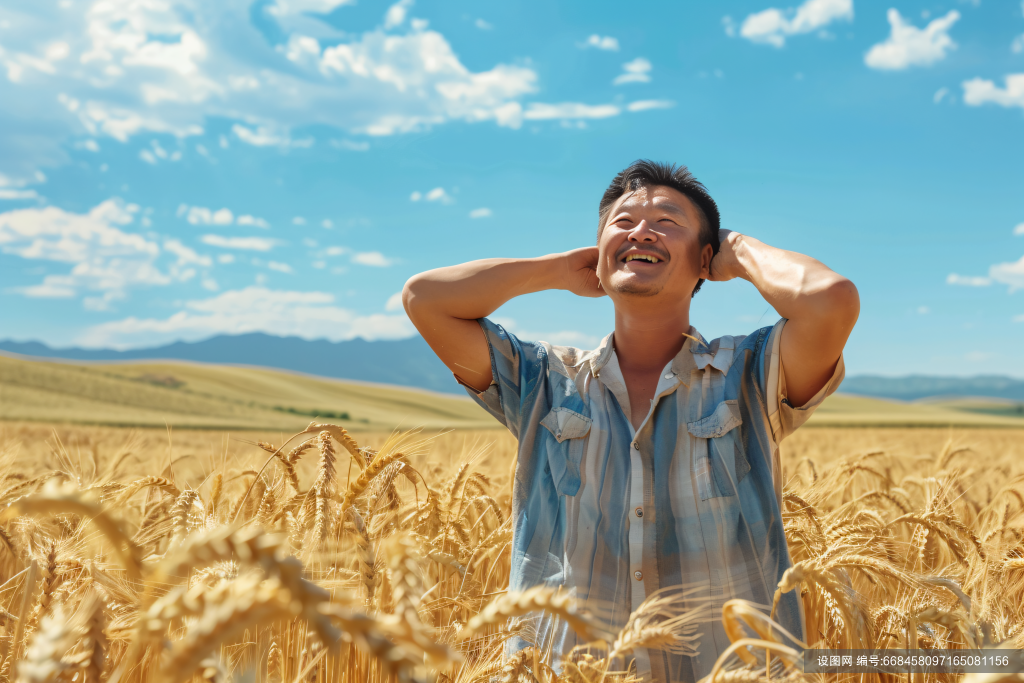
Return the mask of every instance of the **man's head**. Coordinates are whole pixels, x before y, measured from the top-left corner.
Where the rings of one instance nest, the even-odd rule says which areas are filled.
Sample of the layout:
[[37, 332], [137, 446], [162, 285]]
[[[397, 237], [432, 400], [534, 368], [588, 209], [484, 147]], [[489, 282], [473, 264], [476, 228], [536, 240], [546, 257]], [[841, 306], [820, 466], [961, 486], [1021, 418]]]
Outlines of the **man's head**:
[[654, 296], [664, 292], [670, 295], [695, 295], [709, 274], [710, 260], [719, 250], [719, 214], [717, 206], [704, 186], [684, 167], [639, 159], [615, 177], [602, 197], [599, 207], [598, 245], [600, 253], [597, 272], [603, 287], [614, 300], [618, 295], [635, 296]]

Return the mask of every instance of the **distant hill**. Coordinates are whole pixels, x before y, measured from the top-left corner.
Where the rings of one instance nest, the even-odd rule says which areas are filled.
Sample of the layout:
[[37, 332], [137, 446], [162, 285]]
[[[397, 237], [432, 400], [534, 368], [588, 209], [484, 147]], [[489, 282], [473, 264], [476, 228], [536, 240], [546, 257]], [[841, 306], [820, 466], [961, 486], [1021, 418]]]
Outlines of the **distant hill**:
[[0, 341], [0, 351], [38, 358], [52, 358], [89, 361], [182, 360], [221, 364], [257, 366], [289, 370], [321, 376], [406, 386], [465, 396], [465, 392], [454, 380], [452, 375], [420, 336], [399, 340], [368, 341], [360, 338], [349, 341], [306, 340], [298, 337], [281, 337], [258, 333], [240, 335], [222, 335], [198, 342], [180, 342], [158, 347], [120, 351], [107, 349], [53, 348], [39, 342]]
[[1013, 401], [1024, 401], [1024, 381], [1003, 376], [945, 377], [914, 375], [902, 377], [887, 377], [867, 375], [846, 377], [839, 390], [845, 393], [909, 401], [938, 397], [978, 397], [995, 398]]
[[335, 423], [351, 430], [389, 431], [395, 428], [441, 428], [494, 429], [501, 426], [469, 398], [398, 387], [352, 383], [260, 368], [223, 366], [184, 362], [130, 362], [113, 364], [36, 361], [0, 356], [0, 420], [60, 422], [124, 426], [276, 430], [293, 434], [314, 420]]
[[[418, 388], [463, 396], [464, 392], [420, 336], [399, 340], [367, 341], [361, 338], [348, 341], [307, 340], [297, 337], [281, 337], [260, 333], [223, 335], [197, 342], [180, 342], [158, 347], [120, 351], [107, 349], [53, 348], [39, 342], [0, 341], [0, 351], [32, 357], [90, 361], [183, 360], [218, 364], [256, 366], [296, 371], [324, 377], [373, 382]], [[906, 401], [937, 397], [982, 397], [1024, 402], [1024, 381], [1004, 376], [946, 377], [915, 375], [900, 377], [861, 375], [846, 377], [839, 391], [845, 393]]]

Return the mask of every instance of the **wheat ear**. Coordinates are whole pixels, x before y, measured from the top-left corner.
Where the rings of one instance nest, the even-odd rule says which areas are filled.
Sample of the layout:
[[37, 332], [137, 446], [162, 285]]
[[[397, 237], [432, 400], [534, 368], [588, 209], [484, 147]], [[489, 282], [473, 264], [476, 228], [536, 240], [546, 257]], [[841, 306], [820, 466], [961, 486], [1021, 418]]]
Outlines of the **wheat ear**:
[[141, 566], [138, 550], [116, 521], [94, 501], [88, 499], [71, 483], [62, 485], [51, 479], [46, 485], [41, 493], [23, 498], [12, 503], [0, 516], [0, 522], [22, 515], [37, 513], [54, 515], [64, 513], [76, 514], [89, 518], [109, 541], [119, 561], [132, 579], [139, 579]]
[[131, 483], [127, 486], [119, 493], [115, 502], [116, 506], [123, 506], [137, 493], [145, 488], [154, 487], [163, 491], [173, 498], [176, 498], [181, 494], [177, 487], [171, 479], [159, 476], [146, 476]]
[[271, 644], [268, 654], [267, 661], [267, 683], [283, 683], [284, 679], [284, 653], [275, 639]]
[[325, 429], [319, 433], [318, 444], [321, 457], [317, 476], [312, 488], [315, 495], [315, 512], [313, 532], [314, 541], [321, 542], [325, 539], [329, 531], [328, 507], [335, 474], [335, 456], [331, 440], [331, 433]]
[[574, 601], [568, 594], [543, 586], [535, 586], [521, 592], [510, 592], [495, 599], [477, 615], [473, 617], [459, 635], [461, 641], [477, 635], [484, 630], [504, 622], [510, 618], [521, 616], [534, 612], [544, 612], [563, 619], [575, 632], [588, 641], [609, 640], [611, 634], [580, 612]]
[[392, 452], [383, 455], [378, 454], [373, 461], [362, 470], [356, 480], [351, 483], [342, 501], [341, 516], [351, 506], [353, 502], [385, 468], [395, 462], [402, 461], [405, 457], [401, 452]]

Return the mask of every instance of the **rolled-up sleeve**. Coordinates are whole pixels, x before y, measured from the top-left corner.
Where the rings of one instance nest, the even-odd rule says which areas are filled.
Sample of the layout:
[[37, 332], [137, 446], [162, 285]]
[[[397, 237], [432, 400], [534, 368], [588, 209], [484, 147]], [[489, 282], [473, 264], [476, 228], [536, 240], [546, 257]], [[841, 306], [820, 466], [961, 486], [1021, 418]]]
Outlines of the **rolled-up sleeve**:
[[456, 376], [457, 380], [466, 388], [467, 393], [510, 431], [518, 440], [521, 429], [521, 423], [525, 401], [536, 397], [536, 390], [546, 373], [547, 353], [543, 344], [522, 341], [499, 325], [483, 317], [478, 320], [488, 345], [492, 372], [492, 381], [486, 390], [479, 392], [468, 386]]
[[781, 341], [782, 331], [787, 321], [783, 318], [773, 328], [765, 348], [766, 358], [765, 366], [767, 379], [765, 388], [768, 418], [773, 438], [777, 444], [802, 426], [825, 400], [838, 389], [845, 375], [844, 359], [841, 355], [831, 377], [814, 396], [799, 407], [793, 407], [788, 399], [785, 372], [781, 357]]

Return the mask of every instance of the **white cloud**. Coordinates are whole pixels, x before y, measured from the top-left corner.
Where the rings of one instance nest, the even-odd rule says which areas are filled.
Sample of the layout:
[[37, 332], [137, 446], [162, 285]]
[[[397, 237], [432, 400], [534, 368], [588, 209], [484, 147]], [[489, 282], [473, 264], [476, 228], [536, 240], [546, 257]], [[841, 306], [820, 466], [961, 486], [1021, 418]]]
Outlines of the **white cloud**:
[[617, 39], [611, 36], [601, 36], [597, 34], [591, 34], [584, 43], [579, 44], [579, 48], [594, 48], [607, 51], [619, 51], [619, 43]]
[[395, 262], [379, 252], [363, 252], [354, 254], [351, 259], [352, 262], [357, 264], [376, 267], [388, 267]]
[[1018, 261], [1010, 263], [1002, 263], [991, 266], [989, 270], [989, 276], [992, 280], [1009, 286], [1011, 292], [1024, 288], [1024, 257], [1021, 257]]
[[249, 250], [266, 252], [270, 250], [277, 244], [276, 240], [258, 237], [229, 237], [213, 234], [206, 234], [200, 240], [205, 244], [212, 246], [229, 249]]
[[474, 24], [478, 29], [483, 30], [489, 30], [493, 29], [493, 25], [481, 18], [475, 20]]
[[45, 275], [41, 283], [20, 288], [21, 293], [35, 297], [72, 297], [84, 290], [107, 292], [103, 297], [90, 299], [87, 305], [94, 309], [124, 297], [128, 289], [137, 286], [161, 286], [189, 280], [196, 275], [196, 267], [209, 267], [213, 261], [174, 239], [165, 240], [162, 248], [154, 239], [127, 231], [139, 213], [139, 206], [110, 198], [84, 214], [71, 213], [55, 207], [20, 209], [0, 214], [0, 251], [26, 259], [68, 264], [70, 268], [66, 273]]
[[[148, 164], [155, 165], [163, 161], [171, 161], [173, 162], [180, 161], [182, 157], [181, 151], [168, 152], [163, 147], [158, 140], [151, 140], [150, 149], [142, 149], [139, 154], [139, 158]], [[96, 145], [95, 141], [89, 141]]]
[[557, 104], [531, 103], [523, 115], [526, 120], [577, 119], [600, 119], [619, 115], [622, 111], [618, 106], [609, 104], [605, 105], [591, 105], [570, 102]]
[[473, 210], [469, 212], [469, 217], [475, 219], [491, 217], [493, 213], [490, 208], [482, 207]]
[[297, 226], [306, 225], [306, 219], [301, 216], [295, 216], [292, 220], [292, 224]]
[[348, 252], [349, 251], [347, 248], [340, 246], [332, 246], [327, 248], [325, 252], [327, 256], [338, 256]]
[[949, 93], [948, 88], [943, 87], [936, 91], [933, 97], [933, 102], [937, 104], [941, 102]]
[[1022, 34], [1016, 37], [1015, 37], [1011, 44], [1011, 51], [1016, 54], [1024, 52], [1024, 34]]
[[425, 194], [424, 198], [426, 201], [439, 202], [447, 204], [452, 202], [453, 200], [443, 187], [436, 187]]
[[385, 311], [390, 312], [403, 311], [404, 309], [402, 298], [402, 293], [400, 290], [389, 297], [385, 305]]
[[[536, 90], [537, 74], [529, 66], [501, 63], [476, 71], [462, 63], [448, 39], [422, 21], [408, 21], [409, 2], [400, 2], [388, 9], [380, 28], [358, 33], [342, 31], [292, 10], [315, 2], [281, 0], [261, 13], [270, 27], [254, 26], [247, 1], [158, 0], [76, 3], [42, 0], [20, 6], [4, 36], [0, 65], [10, 78], [0, 79], [0, 170], [23, 177], [42, 164], [67, 163], [68, 139], [112, 137], [122, 142], [142, 133], [166, 133], [181, 137], [202, 134], [211, 118], [227, 119], [237, 140], [263, 146], [314, 144], [311, 138], [293, 132], [301, 126], [326, 125], [346, 132], [385, 135], [420, 130], [454, 120], [519, 126], [522, 97]], [[143, 153], [147, 163], [162, 159], [153, 147]], [[29, 127], [36, 135], [22, 135]]]
[[569, 330], [553, 331], [530, 331], [522, 329], [514, 319], [503, 317], [492, 317], [491, 320], [497, 323], [520, 338], [526, 340], [545, 341], [551, 344], [573, 346], [584, 349], [590, 349], [595, 347], [600, 343], [600, 338], [582, 332]]
[[627, 105], [627, 110], [631, 112], [637, 112], [655, 109], [663, 109], [673, 107], [675, 103], [668, 100], [638, 100]]
[[405, 21], [408, 11], [413, 4], [413, 0], [402, 0], [390, 6], [386, 13], [384, 25], [386, 29], [391, 29], [399, 26]]
[[969, 105], [978, 106], [985, 104], [995, 104], [1005, 107], [1019, 107], [1024, 108], [1024, 73], [1006, 75], [1005, 80], [1005, 88], [999, 88], [993, 81], [977, 78], [967, 81], [962, 84], [964, 91], [964, 102]]
[[423, 200], [433, 202], [438, 202], [444, 204], [452, 204], [454, 200], [443, 187], [436, 187], [424, 194], [419, 191], [415, 191], [410, 194], [410, 201], [417, 202]]
[[181, 205], [177, 212], [180, 217], [183, 213], [188, 222], [193, 225], [231, 225], [235, 219], [233, 212], [227, 208], [223, 208], [216, 210], [212, 210], [208, 208], [195, 206], [189, 207]]
[[33, 199], [39, 196], [36, 191], [31, 189], [22, 189], [0, 188], [0, 200], [18, 200]]
[[222, 254], [218, 255], [217, 259], [218, 263], [225, 264], [232, 264], [235, 260], [235, 255], [228, 253], [226, 254]]
[[[853, 0], [808, 0], [797, 8], [782, 9], [770, 8], [747, 16], [740, 27], [739, 34], [752, 42], [769, 44], [779, 48], [783, 47], [788, 36], [810, 33], [822, 29], [837, 20], [852, 21], [854, 15]], [[731, 35], [732, 20], [726, 17], [723, 21], [727, 35]]]
[[177, 256], [178, 260], [176, 265], [180, 266], [194, 264], [201, 266], [208, 267], [212, 265], [212, 259], [208, 256], [199, 254], [176, 239], [169, 239], [164, 241], [163, 249]]
[[890, 8], [887, 15], [891, 28], [890, 36], [886, 41], [874, 45], [866, 54], [864, 60], [866, 65], [872, 68], [883, 70], [899, 70], [914, 66], [927, 66], [945, 58], [948, 51], [957, 47], [948, 32], [961, 16], [958, 11], [952, 10], [944, 16], [934, 19], [925, 28], [920, 29], [907, 22], [895, 8]]
[[649, 74], [652, 68], [651, 63], [646, 59], [639, 57], [622, 65], [625, 72], [621, 74], [613, 80], [613, 85], [619, 85], [629, 83], [645, 83], [650, 82], [651, 78]]
[[992, 281], [989, 277], [977, 276], [963, 276], [953, 273], [946, 277], [946, 284], [965, 286], [980, 287], [992, 285]]
[[291, 266], [285, 263], [278, 262], [272, 261], [267, 262], [267, 267], [271, 270], [283, 273], [287, 273], [289, 274], [293, 272], [293, 270]]
[[270, 227], [269, 223], [264, 219], [250, 215], [239, 215], [236, 221], [236, 224], [242, 226], [251, 226], [265, 229], [269, 229]]
[[275, 125], [266, 125], [249, 128], [240, 124], [234, 124], [231, 131], [243, 142], [258, 147], [274, 146], [287, 147], [312, 147], [314, 140], [308, 137], [296, 140], [292, 140], [286, 127]]
[[1020, 223], [1013, 229], [1013, 234], [1017, 236], [1024, 236], [1024, 223]]
[[916, 310], [919, 315], [926, 315], [930, 313], [930, 308], [927, 306], [919, 306]]
[[368, 339], [389, 339], [407, 337], [415, 332], [405, 315], [374, 314], [366, 315], [336, 306], [331, 293], [270, 290], [264, 287], [252, 286], [244, 289], [226, 291], [211, 298], [186, 302], [181, 310], [165, 319], [131, 317], [90, 327], [77, 341], [84, 346], [97, 347], [128, 348], [180, 340], [193, 341], [220, 334], [238, 334], [261, 332], [277, 335], [293, 335], [308, 339], [325, 338], [338, 341], [361, 337]]
[[333, 229], [334, 225], [333, 221], [329, 219], [323, 219], [321, 222], [321, 227], [325, 229]]

